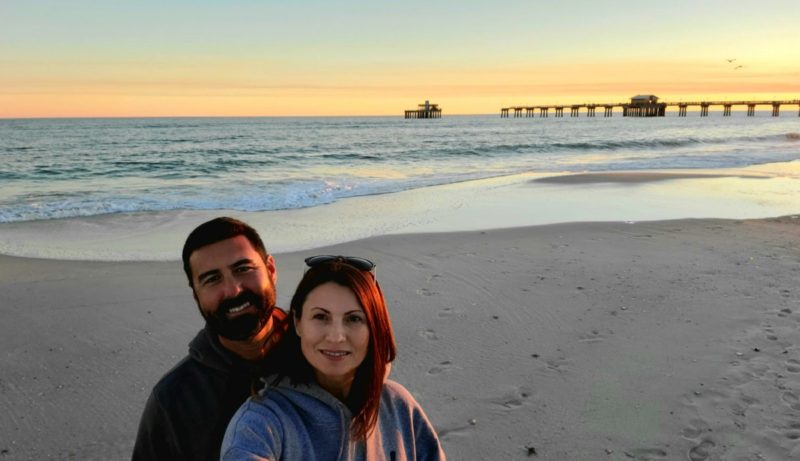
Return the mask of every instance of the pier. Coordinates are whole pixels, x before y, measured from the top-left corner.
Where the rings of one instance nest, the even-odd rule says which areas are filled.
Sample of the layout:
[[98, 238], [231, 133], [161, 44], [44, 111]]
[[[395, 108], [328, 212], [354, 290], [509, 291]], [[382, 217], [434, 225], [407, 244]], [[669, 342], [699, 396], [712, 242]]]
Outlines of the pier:
[[419, 104], [417, 109], [407, 110], [405, 112], [405, 119], [426, 119], [441, 118], [442, 111], [437, 104], [431, 104], [427, 99], [424, 104]]
[[723, 108], [722, 116], [731, 116], [733, 106], [742, 106], [747, 107], [747, 116], [754, 117], [756, 106], [768, 106], [772, 108], [771, 116], [779, 117], [781, 106], [798, 105], [798, 116], [800, 116], [800, 100], [721, 101], [658, 102], [658, 97], [651, 95], [638, 95], [631, 98], [631, 102], [545, 105], [516, 106], [501, 108], [501, 118], [509, 118], [513, 112], [513, 118], [534, 118], [538, 112], [540, 117], [548, 117], [551, 109], [556, 117], [564, 117], [564, 107], [569, 107], [571, 117], [579, 117], [581, 109], [585, 109], [586, 117], [595, 117], [597, 108], [602, 108], [604, 117], [612, 117], [615, 108], [621, 109], [623, 117], [665, 117], [667, 107], [678, 107], [678, 116], [686, 117], [688, 107], [698, 107], [700, 117], [707, 117], [709, 113], [709, 107], [715, 106]]

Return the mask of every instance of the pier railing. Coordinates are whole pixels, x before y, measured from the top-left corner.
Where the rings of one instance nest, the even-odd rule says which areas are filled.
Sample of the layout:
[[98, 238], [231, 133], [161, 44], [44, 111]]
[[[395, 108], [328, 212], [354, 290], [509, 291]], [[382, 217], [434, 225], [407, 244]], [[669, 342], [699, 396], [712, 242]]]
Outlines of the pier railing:
[[761, 101], [695, 101], [663, 102], [650, 104], [618, 103], [595, 103], [519, 106], [501, 108], [501, 118], [509, 118], [512, 112], [514, 118], [528, 118], [535, 117], [538, 111], [540, 117], [548, 117], [551, 109], [556, 117], [564, 117], [564, 109], [569, 109], [571, 117], [578, 117], [582, 108], [586, 110], [586, 117], [595, 117], [597, 109], [601, 108], [605, 117], [612, 117], [614, 108], [622, 109], [623, 116], [648, 117], [665, 115], [666, 107], [678, 107], [678, 116], [687, 116], [687, 107], [699, 107], [700, 116], [708, 116], [708, 109], [712, 106], [723, 106], [723, 116], [730, 116], [732, 106], [747, 106], [747, 116], [755, 116], [755, 106], [772, 106], [772, 117], [779, 117], [781, 105], [798, 105], [798, 116], [800, 116], [800, 100], [763, 100]]

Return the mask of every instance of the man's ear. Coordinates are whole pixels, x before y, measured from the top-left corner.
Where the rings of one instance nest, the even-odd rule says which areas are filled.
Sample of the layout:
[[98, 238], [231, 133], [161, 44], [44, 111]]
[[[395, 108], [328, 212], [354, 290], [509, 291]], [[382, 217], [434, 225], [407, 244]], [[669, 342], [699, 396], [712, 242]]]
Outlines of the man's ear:
[[273, 257], [270, 253], [265, 261], [266, 269], [274, 286], [277, 282], [277, 271], [275, 262]]

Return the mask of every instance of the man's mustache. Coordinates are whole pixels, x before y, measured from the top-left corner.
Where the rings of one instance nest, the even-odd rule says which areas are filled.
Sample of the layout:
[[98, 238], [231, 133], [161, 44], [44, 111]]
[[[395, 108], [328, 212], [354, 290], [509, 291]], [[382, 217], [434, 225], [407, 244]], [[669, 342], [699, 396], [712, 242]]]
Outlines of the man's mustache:
[[226, 299], [220, 302], [218, 310], [217, 309], [218, 314], [224, 315], [228, 313], [230, 309], [237, 307], [247, 302], [251, 304], [257, 309], [263, 308], [263, 298], [250, 290], [246, 290], [233, 298]]

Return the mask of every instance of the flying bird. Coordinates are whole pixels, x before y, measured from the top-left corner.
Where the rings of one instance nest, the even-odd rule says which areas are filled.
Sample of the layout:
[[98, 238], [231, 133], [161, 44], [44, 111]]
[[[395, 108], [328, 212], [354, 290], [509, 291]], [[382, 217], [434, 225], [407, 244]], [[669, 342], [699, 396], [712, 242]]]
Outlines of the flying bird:
[[741, 68], [742, 68], [746, 67], [742, 65], [737, 65], [739, 66], [734, 67], [734, 70], [737, 70]]
[[733, 63], [732, 62], [736, 61], [736, 58], [732, 58], [734, 59], [727, 59], [725, 60], [729, 63]]

